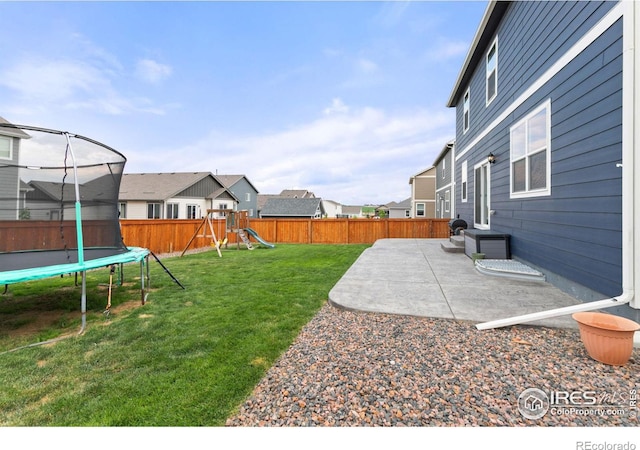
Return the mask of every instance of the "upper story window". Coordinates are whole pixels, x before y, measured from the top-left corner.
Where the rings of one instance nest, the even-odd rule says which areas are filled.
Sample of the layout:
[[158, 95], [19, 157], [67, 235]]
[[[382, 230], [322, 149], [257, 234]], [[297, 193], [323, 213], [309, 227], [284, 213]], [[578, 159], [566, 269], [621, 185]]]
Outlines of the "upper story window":
[[251, 193], [246, 193], [245, 196], [245, 200], [246, 202], [250, 202], [251, 200]]
[[447, 157], [443, 158], [442, 163], [441, 175], [444, 180], [446, 176], [446, 158]]
[[423, 203], [417, 203], [416, 206], [416, 217], [424, 217], [425, 215], [425, 204]]
[[511, 198], [551, 195], [550, 181], [550, 148], [551, 132], [550, 128], [551, 102], [547, 101], [535, 109], [510, 129], [511, 192]]
[[486, 58], [486, 103], [488, 106], [497, 95], [498, 59], [498, 42], [496, 37], [488, 52]]
[[470, 92], [468, 88], [464, 95], [463, 106], [463, 133], [467, 133], [465, 132], [468, 131], [470, 124]]
[[12, 139], [8, 137], [2, 136], [0, 136], [0, 159], [12, 159]]

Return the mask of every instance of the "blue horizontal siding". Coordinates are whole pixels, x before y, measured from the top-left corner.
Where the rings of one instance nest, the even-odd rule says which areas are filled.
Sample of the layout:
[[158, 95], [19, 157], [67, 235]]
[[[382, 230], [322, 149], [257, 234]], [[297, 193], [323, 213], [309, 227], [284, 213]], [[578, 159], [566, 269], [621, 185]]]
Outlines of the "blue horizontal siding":
[[[456, 182], [461, 183], [460, 164], [466, 159], [468, 167], [468, 202], [462, 204], [458, 195], [456, 209], [461, 218], [474, 224], [474, 165], [484, 160], [490, 151], [497, 155], [497, 162], [491, 166], [491, 208], [496, 213], [490, 217], [492, 231], [510, 234], [513, 255], [605, 295], [617, 295], [621, 292], [622, 265], [622, 194], [621, 169], [615, 166], [622, 159], [622, 20], [619, 20], [495, 128], [458, 162]], [[491, 123], [500, 112], [507, 107], [614, 6], [616, 2], [513, 2], [498, 29], [498, 96], [489, 107], [485, 106], [484, 60], [471, 79], [471, 128], [464, 136], [461, 131], [462, 103], [457, 108], [456, 115], [461, 124], [456, 137], [457, 148], [462, 149]], [[551, 99], [551, 195], [520, 199], [510, 199], [510, 155], [509, 128], [547, 99]]]

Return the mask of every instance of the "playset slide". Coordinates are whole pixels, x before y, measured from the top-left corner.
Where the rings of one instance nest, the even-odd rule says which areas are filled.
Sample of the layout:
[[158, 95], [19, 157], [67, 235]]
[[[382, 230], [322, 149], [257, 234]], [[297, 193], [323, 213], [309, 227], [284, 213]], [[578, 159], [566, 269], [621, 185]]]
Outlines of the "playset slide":
[[260, 237], [256, 231], [250, 228], [245, 228], [244, 230], [261, 244], [265, 246], [270, 248], [274, 248], [276, 246], [273, 244], [265, 241]]

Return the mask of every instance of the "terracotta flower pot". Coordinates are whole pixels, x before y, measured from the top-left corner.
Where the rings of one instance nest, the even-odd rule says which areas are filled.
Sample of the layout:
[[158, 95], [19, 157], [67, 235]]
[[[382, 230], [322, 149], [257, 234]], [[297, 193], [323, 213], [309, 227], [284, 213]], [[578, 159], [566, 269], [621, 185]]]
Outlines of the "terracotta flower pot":
[[581, 338], [590, 357], [597, 361], [611, 365], [625, 365], [633, 352], [633, 341], [634, 333], [640, 329], [640, 324], [625, 318], [610, 314], [594, 312], [579, 312], [572, 315], [573, 319], [578, 322]]

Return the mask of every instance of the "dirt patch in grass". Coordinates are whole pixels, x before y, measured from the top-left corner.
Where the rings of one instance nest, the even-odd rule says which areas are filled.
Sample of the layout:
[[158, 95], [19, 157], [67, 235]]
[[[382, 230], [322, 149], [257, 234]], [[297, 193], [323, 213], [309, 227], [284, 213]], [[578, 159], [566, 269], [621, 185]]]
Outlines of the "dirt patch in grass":
[[[39, 310], [35, 309], [30, 311], [0, 313], [0, 335], [9, 339], [36, 336], [40, 333], [53, 328], [63, 328], [66, 324], [82, 320], [80, 310], [71, 312], [63, 310]], [[110, 308], [111, 315], [115, 315], [138, 308], [142, 303], [138, 300], [123, 303]], [[109, 321], [104, 323], [108, 325]]]

